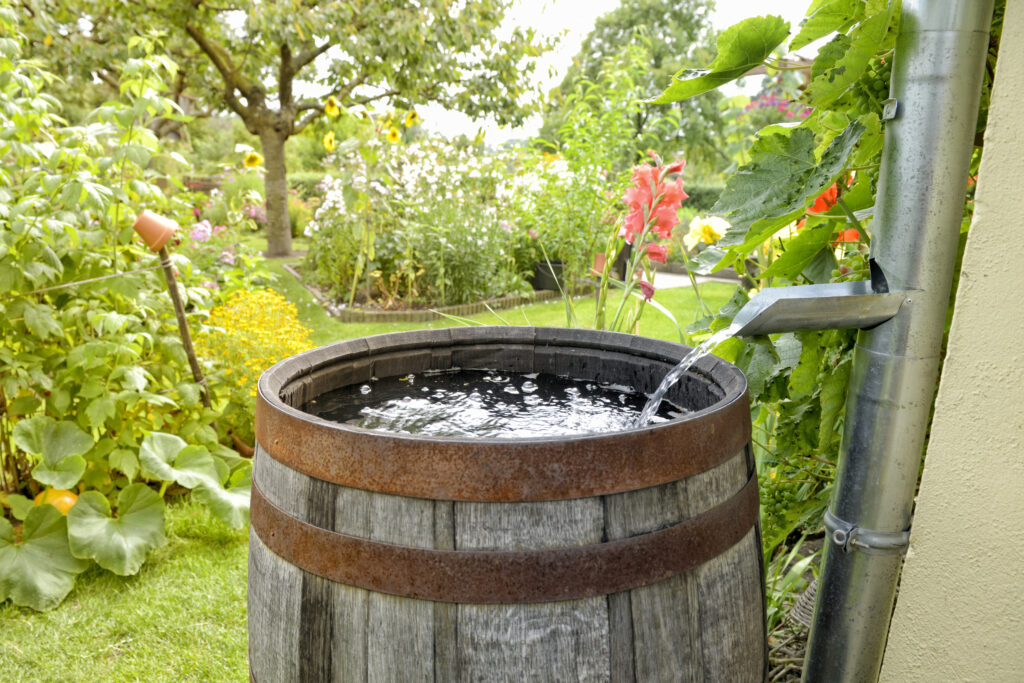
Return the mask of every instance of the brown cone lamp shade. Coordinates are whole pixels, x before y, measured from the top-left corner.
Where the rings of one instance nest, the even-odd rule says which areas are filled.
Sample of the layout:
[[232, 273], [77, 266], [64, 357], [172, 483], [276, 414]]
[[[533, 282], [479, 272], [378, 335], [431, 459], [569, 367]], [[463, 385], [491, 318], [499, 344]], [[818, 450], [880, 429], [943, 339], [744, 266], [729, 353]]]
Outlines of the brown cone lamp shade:
[[143, 210], [138, 216], [134, 224], [133, 228], [153, 252], [159, 252], [174, 233], [178, 226], [174, 221], [147, 210]]

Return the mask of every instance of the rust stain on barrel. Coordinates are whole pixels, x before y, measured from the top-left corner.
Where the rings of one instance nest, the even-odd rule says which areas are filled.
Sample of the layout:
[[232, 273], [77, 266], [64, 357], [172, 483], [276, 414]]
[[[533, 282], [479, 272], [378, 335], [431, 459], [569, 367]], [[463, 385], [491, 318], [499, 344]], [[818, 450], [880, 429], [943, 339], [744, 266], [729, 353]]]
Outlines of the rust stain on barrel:
[[267, 547], [296, 567], [336, 582], [388, 594], [444, 602], [484, 604], [503, 604], [562, 601], [611, 594], [660, 581], [707, 562], [739, 542], [758, 521], [757, 479], [753, 476], [729, 499], [699, 515], [663, 530], [605, 543], [554, 549], [513, 551], [486, 551], [434, 550], [383, 543], [339, 533], [307, 524], [271, 503], [254, 483], [252, 492], [251, 521], [254, 530]]

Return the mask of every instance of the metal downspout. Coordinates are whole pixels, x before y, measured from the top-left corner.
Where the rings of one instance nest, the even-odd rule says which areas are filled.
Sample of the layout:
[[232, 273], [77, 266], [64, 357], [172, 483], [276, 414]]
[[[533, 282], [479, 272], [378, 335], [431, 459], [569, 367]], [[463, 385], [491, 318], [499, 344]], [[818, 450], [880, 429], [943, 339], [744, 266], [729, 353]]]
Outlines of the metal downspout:
[[829, 530], [804, 672], [805, 682], [876, 681], [879, 675], [911, 516], [929, 415], [937, 384], [940, 347], [957, 251], [964, 193], [968, 174], [993, 7], [993, 0], [903, 0], [900, 32], [893, 67], [891, 95], [896, 101], [895, 119], [887, 120], [872, 240], [872, 256], [892, 291], [909, 292], [896, 317], [858, 335], [835, 485], [826, 524]]

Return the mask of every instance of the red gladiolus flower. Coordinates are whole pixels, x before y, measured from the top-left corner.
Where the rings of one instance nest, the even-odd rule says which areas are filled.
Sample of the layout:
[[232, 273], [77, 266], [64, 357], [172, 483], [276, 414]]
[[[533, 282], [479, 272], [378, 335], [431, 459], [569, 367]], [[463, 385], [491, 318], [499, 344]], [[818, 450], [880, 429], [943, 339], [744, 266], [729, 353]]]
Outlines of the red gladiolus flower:
[[647, 255], [652, 261], [656, 261], [662, 263], [666, 263], [667, 259], [668, 247], [665, 245], [651, 243], [646, 246], [647, 251]]
[[826, 212], [836, 204], [838, 195], [837, 185], [835, 183], [820, 194], [813, 204], [808, 210], [809, 213], [819, 213]]
[[650, 283], [645, 280], [641, 279], [638, 283], [644, 297], [645, 301], [650, 301], [654, 295], [655, 289], [654, 285]]

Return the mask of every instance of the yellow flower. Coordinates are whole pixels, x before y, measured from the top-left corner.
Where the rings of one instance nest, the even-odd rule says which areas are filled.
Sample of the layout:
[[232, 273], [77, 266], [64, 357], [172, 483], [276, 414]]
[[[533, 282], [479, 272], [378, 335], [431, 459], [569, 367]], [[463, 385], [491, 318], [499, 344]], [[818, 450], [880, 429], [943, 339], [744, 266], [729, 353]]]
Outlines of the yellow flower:
[[720, 239], [731, 226], [728, 222], [719, 217], [711, 216], [704, 218], [697, 216], [690, 222], [689, 231], [683, 238], [685, 246], [689, 249], [693, 249], [699, 243], [713, 244]]
[[336, 146], [336, 142], [335, 135], [333, 131], [328, 131], [324, 136], [322, 141], [325, 149], [329, 152], [335, 151]]
[[244, 166], [248, 168], [254, 168], [263, 164], [263, 157], [258, 153], [254, 151], [251, 151], [244, 157], [243, 162]]
[[400, 132], [395, 126], [391, 126], [386, 134], [386, 138], [390, 143], [394, 144], [400, 142], [401, 138]]
[[408, 113], [405, 118], [405, 127], [410, 128], [417, 124], [421, 122], [421, 120], [417, 112], [414, 110]]
[[44, 46], [48, 47], [52, 45], [53, 41], [54, 40], [52, 34], [48, 34], [44, 37], [43, 42]]
[[327, 99], [324, 105], [324, 112], [328, 117], [333, 118], [340, 115], [340, 106], [335, 97], [330, 95]]

